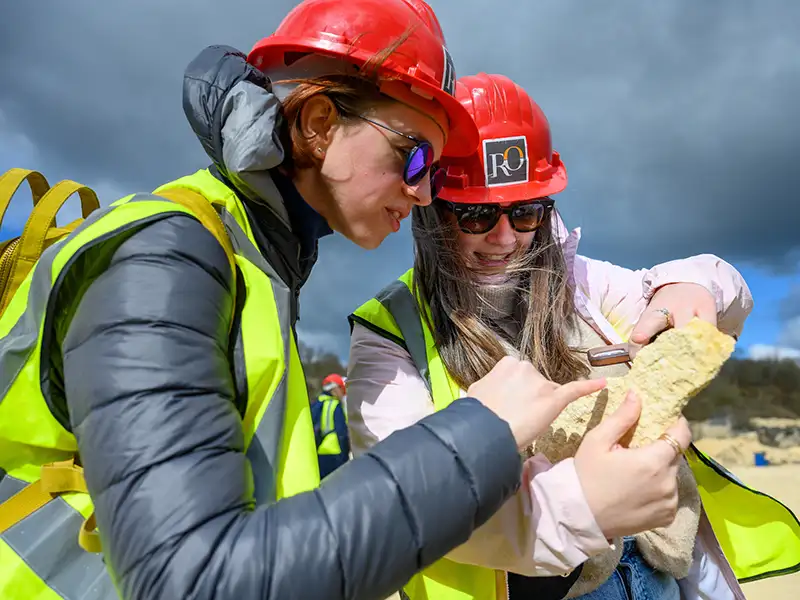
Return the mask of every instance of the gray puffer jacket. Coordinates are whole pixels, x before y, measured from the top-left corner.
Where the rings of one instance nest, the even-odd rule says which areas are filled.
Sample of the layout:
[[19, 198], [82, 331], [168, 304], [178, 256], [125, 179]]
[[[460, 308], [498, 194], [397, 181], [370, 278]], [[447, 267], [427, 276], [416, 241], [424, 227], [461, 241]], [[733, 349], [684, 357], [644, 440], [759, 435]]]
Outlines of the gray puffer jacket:
[[[397, 590], [415, 573], [462, 543], [503, 504], [519, 486], [521, 463], [508, 425], [474, 399], [464, 399], [375, 446], [368, 454], [343, 466], [316, 490], [268, 504], [256, 503], [248, 476], [241, 418], [241, 365], [228, 345], [228, 322], [231, 312], [231, 274], [222, 250], [202, 224], [181, 214], [146, 224], [91, 249], [65, 275], [54, 311], [53, 336], [45, 348], [46, 384], [53, 411], [76, 436], [105, 551], [105, 560], [122, 597], [154, 599], [380, 599]], [[263, 204], [276, 194], [258, 195], [273, 183], [268, 171], [281, 163], [278, 104], [263, 76], [247, 66], [242, 55], [230, 48], [208, 48], [186, 71], [184, 107], [191, 124], [216, 166], [213, 171], [244, 198], [264, 255], [293, 289], [303, 283], [316, 255], [316, 237], [325, 229], [286, 181], [280, 186], [285, 206]]]

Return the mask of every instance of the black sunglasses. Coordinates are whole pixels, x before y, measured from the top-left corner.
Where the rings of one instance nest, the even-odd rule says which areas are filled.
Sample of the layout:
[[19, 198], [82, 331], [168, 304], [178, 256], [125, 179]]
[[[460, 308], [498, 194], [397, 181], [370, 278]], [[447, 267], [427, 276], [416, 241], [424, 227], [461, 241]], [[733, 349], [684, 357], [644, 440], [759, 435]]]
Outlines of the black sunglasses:
[[445, 184], [446, 173], [443, 168], [435, 167], [433, 163], [434, 155], [434, 149], [429, 142], [396, 130], [374, 120], [359, 115], [359, 118], [378, 127], [404, 137], [414, 142], [415, 146], [407, 152], [403, 175], [404, 182], [408, 185], [415, 185], [421, 181], [430, 170], [431, 172], [431, 198], [435, 200]]
[[506, 207], [496, 203], [474, 204], [457, 203], [439, 199], [437, 202], [455, 215], [459, 227], [463, 232], [471, 234], [482, 234], [491, 231], [497, 224], [503, 214], [507, 215], [512, 228], [518, 232], [531, 232], [541, 227], [554, 207], [555, 201], [550, 198], [546, 197], [514, 203]]

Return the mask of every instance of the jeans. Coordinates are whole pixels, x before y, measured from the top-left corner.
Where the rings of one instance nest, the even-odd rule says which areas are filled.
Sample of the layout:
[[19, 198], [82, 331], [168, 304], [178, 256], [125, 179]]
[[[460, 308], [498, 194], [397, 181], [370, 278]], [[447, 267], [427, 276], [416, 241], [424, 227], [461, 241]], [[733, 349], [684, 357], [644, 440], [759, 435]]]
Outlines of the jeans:
[[612, 575], [598, 588], [592, 592], [580, 596], [577, 600], [680, 600], [680, 590], [676, 579], [667, 573], [656, 571], [647, 564], [638, 550], [635, 540], [627, 537], [624, 542], [623, 554], [619, 565]]

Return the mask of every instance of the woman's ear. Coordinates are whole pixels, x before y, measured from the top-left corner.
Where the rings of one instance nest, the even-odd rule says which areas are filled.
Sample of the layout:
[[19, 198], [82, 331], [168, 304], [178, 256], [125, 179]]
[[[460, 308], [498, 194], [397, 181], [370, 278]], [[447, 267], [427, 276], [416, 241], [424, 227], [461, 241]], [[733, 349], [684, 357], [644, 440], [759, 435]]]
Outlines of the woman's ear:
[[320, 148], [323, 153], [331, 143], [334, 125], [338, 122], [338, 112], [333, 102], [323, 94], [317, 94], [305, 102], [301, 109], [299, 126], [303, 138], [309, 141], [313, 150], [317, 155]]

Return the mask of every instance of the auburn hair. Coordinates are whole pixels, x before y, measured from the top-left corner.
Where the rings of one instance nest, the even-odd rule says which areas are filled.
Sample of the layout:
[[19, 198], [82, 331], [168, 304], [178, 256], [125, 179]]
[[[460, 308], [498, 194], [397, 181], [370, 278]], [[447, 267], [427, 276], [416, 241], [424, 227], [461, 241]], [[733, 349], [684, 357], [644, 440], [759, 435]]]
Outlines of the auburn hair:
[[[316, 163], [313, 140], [303, 134], [301, 123], [302, 109], [309, 100], [319, 95], [324, 95], [329, 98], [336, 108], [340, 119], [344, 121], [352, 120], [378, 106], [394, 101], [381, 93], [379, 87], [380, 81], [379, 72], [384, 63], [405, 42], [415, 29], [415, 25], [410, 27], [390, 45], [375, 54], [359, 68], [357, 74], [349, 75], [332, 75], [306, 79], [291, 79], [283, 80], [279, 83], [296, 83], [297, 85], [282, 102], [282, 112], [285, 124], [281, 129], [281, 140], [284, 146], [291, 149], [284, 160], [283, 167], [290, 171], [311, 167]], [[287, 57], [287, 65], [307, 54], [300, 53]]]

